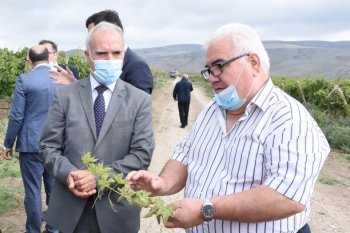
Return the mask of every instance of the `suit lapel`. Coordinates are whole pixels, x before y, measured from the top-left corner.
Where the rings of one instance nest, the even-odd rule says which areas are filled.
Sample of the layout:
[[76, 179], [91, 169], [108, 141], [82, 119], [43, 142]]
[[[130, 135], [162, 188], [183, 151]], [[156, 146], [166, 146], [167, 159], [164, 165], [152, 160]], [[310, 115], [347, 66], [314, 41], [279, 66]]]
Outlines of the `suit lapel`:
[[81, 87], [78, 92], [79, 92], [80, 100], [83, 106], [85, 114], [86, 117], [96, 142], [97, 137], [96, 132], [95, 121], [93, 109], [92, 104], [92, 96], [90, 78], [88, 77], [84, 79], [83, 78], [80, 82], [81, 84]]
[[113, 122], [116, 117], [119, 110], [125, 97], [126, 92], [125, 91], [124, 83], [118, 79], [110, 100], [106, 113], [100, 132], [99, 136], [96, 143], [95, 148], [95, 150], [103, 138], [106, 134], [109, 128]]

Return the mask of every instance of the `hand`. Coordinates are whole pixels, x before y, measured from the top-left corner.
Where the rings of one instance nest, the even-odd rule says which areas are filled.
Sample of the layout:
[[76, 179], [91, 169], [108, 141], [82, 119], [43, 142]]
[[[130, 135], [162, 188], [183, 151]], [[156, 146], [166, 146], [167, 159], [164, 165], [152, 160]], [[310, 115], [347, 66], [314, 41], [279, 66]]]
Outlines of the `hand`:
[[73, 171], [69, 173], [67, 180], [67, 184], [69, 189], [75, 196], [83, 198], [86, 198], [96, 193], [96, 181], [94, 176], [91, 172], [84, 170], [76, 170], [78, 171]]
[[13, 155], [13, 149], [11, 148], [12, 149], [3, 150], [3, 151], [2, 155], [3, 159], [7, 160], [11, 160]]
[[201, 224], [205, 221], [204, 217], [201, 213], [201, 209], [203, 204], [203, 200], [197, 199], [192, 199], [186, 198], [175, 202], [173, 204], [175, 208], [174, 215], [174, 217], [170, 217], [165, 225], [165, 227], [170, 228], [188, 228]]
[[54, 80], [57, 80], [52, 84], [61, 85], [68, 85], [76, 81], [76, 80], [71, 70], [66, 65], [66, 70], [65, 70], [59, 66], [54, 66], [57, 70], [58, 71], [52, 70], [49, 71], [49, 72], [56, 75], [50, 75], [49, 77]]
[[156, 176], [144, 170], [139, 170], [141, 171], [134, 171], [129, 173], [126, 178], [127, 179], [132, 182], [131, 187], [132, 188], [136, 190], [144, 190], [152, 193], [152, 197], [153, 196], [161, 195], [166, 185], [164, 181], [161, 177]]

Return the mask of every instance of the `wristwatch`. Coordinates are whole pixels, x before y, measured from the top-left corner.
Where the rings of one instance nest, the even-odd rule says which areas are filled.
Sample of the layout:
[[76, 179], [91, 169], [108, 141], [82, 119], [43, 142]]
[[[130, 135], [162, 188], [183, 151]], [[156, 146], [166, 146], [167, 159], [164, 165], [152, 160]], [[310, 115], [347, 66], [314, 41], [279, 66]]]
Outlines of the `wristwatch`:
[[215, 214], [215, 208], [211, 202], [209, 198], [205, 198], [207, 199], [204, 199], [203, 205], [201, 211], [201, 212], [203, 215], [205, 219], [205, 221], [209, 221], [213, 219]]

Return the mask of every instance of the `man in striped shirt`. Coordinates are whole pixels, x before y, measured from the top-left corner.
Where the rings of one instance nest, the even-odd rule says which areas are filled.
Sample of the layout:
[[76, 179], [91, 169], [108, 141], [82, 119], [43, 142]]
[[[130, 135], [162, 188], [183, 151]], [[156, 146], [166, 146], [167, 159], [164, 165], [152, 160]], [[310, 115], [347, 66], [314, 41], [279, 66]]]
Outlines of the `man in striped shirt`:
[[207, 42], [206, 67], [201, 73], [211, 84], [215, 92], [215, 97], [200, 114], [189, 134], [177, 145], [171, 158], [157, 177], [145, 171], [132, 172], [128, 176], [136, 189], [145, 189], [155, 195], [171, 195], [185, 188], [185, 198], [174, 203], [175, 207], [174, 217], [170, 218], [166, 226], [170, 228], [186, 228], [186, 232], [258, 232], [276, 232], [301, 233], [310, 232], [308, 225], [310, 213], [310, 201], [318, 175], [326, 158], [330, 151], [329, 145], [322, 131], [303, 105], [273, 85], [269, 75], [269, 58], [259, 37], [251, 27], [240, 24], [228, 24], [218, 29]]

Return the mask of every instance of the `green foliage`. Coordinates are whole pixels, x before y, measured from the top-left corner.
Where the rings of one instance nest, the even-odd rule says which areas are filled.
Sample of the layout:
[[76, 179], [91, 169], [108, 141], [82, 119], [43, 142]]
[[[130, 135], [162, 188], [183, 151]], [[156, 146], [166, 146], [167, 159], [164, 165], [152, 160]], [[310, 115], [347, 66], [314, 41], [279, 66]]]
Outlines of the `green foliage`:
[[340, 181], [330, 177], [320, 177], [319, 180], [321, 183], [333, 186], [338, 185], [342, 185], [344, 184]]
[[154, 85], [153, 90], [156, 90], [161, 88], [165, 86], [168, 82], [170, 80], [168, 72], [156, 70], [151, 68], [151, 72], [153, 77], [153, 83]]
[[209, 81], [205, 79], [204, 78], [201, 74], [190, 74], [189, 77], [189, 79], [194, 85], [199, 86], [203, 89], [206, 95], [212, 98], [213, 96], [214, 98], [214, 92], [212, 87]]
[[21, 174], [18, 161], [18, 157], [15, 156], [11, 159], [13, 160], [0, 160], [0, 178], [11, 177], [21, 177]]
[[[120, 195], [118, 202], [124, 199], [131, 205], [137, 205], [140, 209], [145, 208], [150, 208], [150, 211], [144, 217], [146, 218], [151, 216], [156, 215], [159, 225], [162, 218], [164, 225], [168, 220], [168, 218], [173, 216], [173, 213], [175, 209], [172, 204], [166, 205], [163, 200], [159, 197], [150, 197], [150, 193], [142, 190], [140, 191], [135, 191], [130, 188], [131, 182], [123, 178], [123, 174], [120, 174], [111, 176], [111, 168], [105, 167], [104, 168], [103, 163], [96, 163], [98, 160], [92, 157], [90, 153], [85, 153], [82, 157], [82, 161], [86, 166], [88, 171], [94, 174], [98, 183], [100, 190], [110, 189], [109, 199], [111, 193], [114, 192]], [[102, 197], [98, 192], [98, 198], [96, 201]], [[115, 210], [111, 200], [110, 201], [113, 209]]]
[[15, 52], [6, 48], [3, 49], [0, 49], [0, 99], [7, 97], [12, 97], [12, 96], [17, 78], [19, 75], [24, 73], [25, 61], [29, 49], [25, 48], [21, 50], [15, 51]]
[[[6, 97], [12, 97], [16, 81], [19, 75], [26, 73], [25, 68], [25, 60], [28, 54], [29, 48], [23, 48], [22, 50], [14, 51], [5, 48], [0, 50], [0, 99], [4, 99]], [[74, 54], [68, 59], [63, 51], [60, 51], [59, 54], [58, 63], [62, 64], [66, 64], [68, 60], [68, 65], [77, 68], [80, 74], [81, 78], [87, 77], [90, 71], [90, 67], [85, 59], [77, 53]]]
[[16, 195], [14, 195], [14, 193], [18, 193], [18, 190], [14, 188], [10, 188], [4, 185], [0, 185], [0, 216], [6, 213], [11, 211], [16, 208], [19, 207], [19, 203], [16, 200]]
[[61, 64], [68, 64], [68, 66], [71, 66], [77, 68], [80, 77], [83, 78], [87, 77], [89, 74], [91, 70], [91, 69], [88, 63], [83, 56], [79, 55], [78, 52], [75, 52], [72, 56], [68, 57], [66, 57], [64, 52], [60, 50], [59, 54], [58, 63]]
[[294, 78], [276, 77], [272, 77], [274, 84], [296, 99], [300, 102], [302, 102], [301, 94], [298, 86], [298, 82], [299, 82], [307, 103], [315, 105], [318, 108], [322, 110], [332, 114], [334, 116], [350, 116], [350, 111], [349, 107], [344, 104], [339, 92], [335, 91], [331, 96], [329, 96], [335, 85], [338, 85], [341, 89], [348, 104], [350, 104], [350, 80], [346, 79], [326, 79], [322, 77], [318, 78]]

